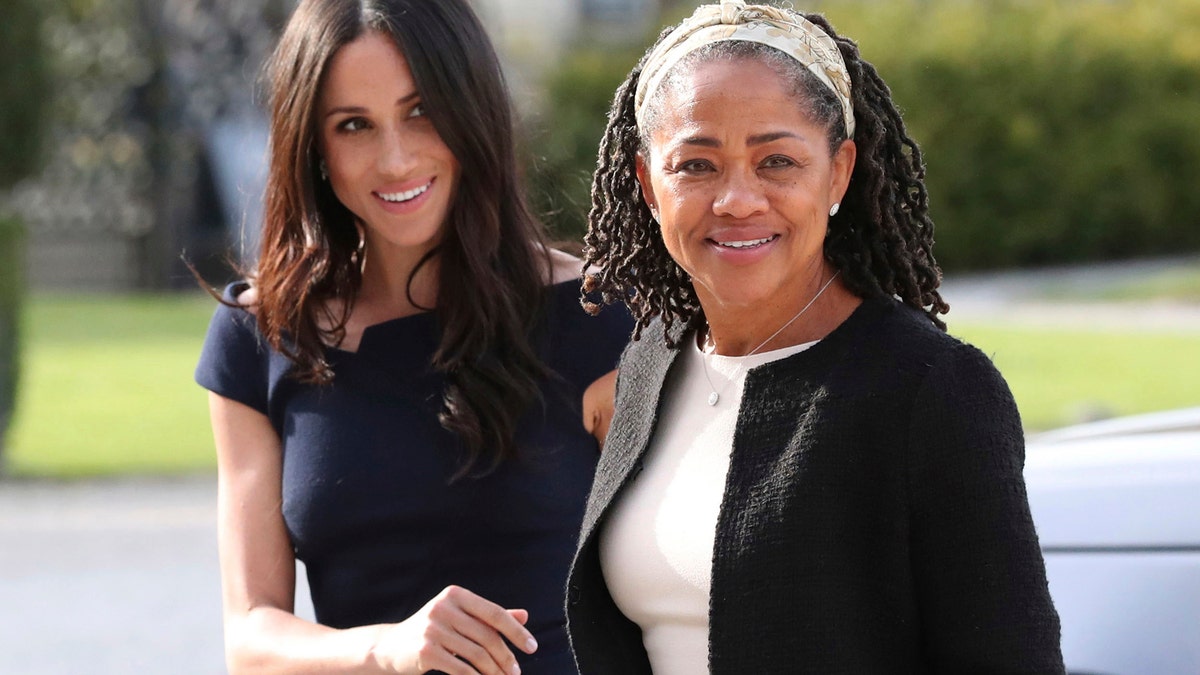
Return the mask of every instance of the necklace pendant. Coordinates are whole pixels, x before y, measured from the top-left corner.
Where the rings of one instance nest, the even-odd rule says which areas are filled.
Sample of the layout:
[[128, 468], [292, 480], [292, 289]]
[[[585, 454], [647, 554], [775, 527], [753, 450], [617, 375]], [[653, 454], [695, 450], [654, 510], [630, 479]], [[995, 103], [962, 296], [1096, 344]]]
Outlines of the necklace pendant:
[[709, 406], [715, 406], [718, 402], [720, 397], [717, 392], [713, 391], [708, 397], [707, 402]]

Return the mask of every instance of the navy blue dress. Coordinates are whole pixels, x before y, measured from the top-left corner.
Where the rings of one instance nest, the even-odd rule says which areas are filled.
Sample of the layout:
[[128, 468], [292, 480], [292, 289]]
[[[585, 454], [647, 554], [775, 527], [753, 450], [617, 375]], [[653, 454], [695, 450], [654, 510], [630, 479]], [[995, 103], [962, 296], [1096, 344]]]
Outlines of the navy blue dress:
[[[417, 314], [367, 327], [357, 352], [326, 349], [335, 376], [331, 386], [306, 385], [288, 376], [291, 361], [268, 347], [249, 312], [221, 305], [212, 319], [195, 376], [201, 386], [266, 414], [283, 443], [282, 512], [296, 557], [305, 563], [317, 621], [336, 628], [405, 620], [449, 584], [460, 585], [504, 607], [529, 610], [528, 628], [541, 645], [533, 657], [514, 649], [526, 675], [576, 673], [564, 627], [564, 587], [598, 456], [596, 441], [581, 425], [581, 397], [585, 387], [616, 366], [633, 324], [623, 308], [613, 307], [592, 318], [579, 307], [577, 280], [548, 287], [542, 321], [534, 337], [541, 360], [557, 374], [541, 383], [542, 399], [518, 423], [519, 457], [485, 476], [452, 481], [462, 445], [438, 423], [444, 379], [429, 366], [441, 334], [435, 313]], [[226, 300], [233, 300], [246, 286], [235, 284], [226, 289]]]

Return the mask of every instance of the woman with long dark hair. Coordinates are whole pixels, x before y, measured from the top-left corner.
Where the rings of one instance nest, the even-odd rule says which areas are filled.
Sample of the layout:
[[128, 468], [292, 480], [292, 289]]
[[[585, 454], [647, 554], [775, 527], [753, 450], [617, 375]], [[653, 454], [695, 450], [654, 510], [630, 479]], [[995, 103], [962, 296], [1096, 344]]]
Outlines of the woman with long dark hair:
[[[522, 194], [509, 103], [498, 60], [482, 27], [464, 0], [303, 0], [291, 18], [269, 65], [272, 127], [262, 251], [246, 281], [229, 286], [209, 330], [196, 378], [210, 393], [219, 475], [219, 532], [228, 662], [231, 670], [492, 673], [564, 673], [573, 669], [563, 627], [562, 588], [597, 455], [597, 441], [583, 423], [582, 392], [612, 368], [629, 332], [628, 317], [592, 320], [577, 305], [580, 261], [550, 249]], [[318, 624], [293, 615], [294, 559], [305, 562]]]

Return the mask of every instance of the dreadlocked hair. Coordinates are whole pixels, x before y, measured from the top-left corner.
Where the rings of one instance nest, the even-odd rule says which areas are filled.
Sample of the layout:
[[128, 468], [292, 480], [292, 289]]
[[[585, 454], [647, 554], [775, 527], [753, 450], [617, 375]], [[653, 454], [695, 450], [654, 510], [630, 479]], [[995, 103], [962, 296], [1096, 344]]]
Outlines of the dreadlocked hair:
[[[582, 305], [590, 314], [597, 314], [604, 305], [624, 301], [635, 319], [633, 339], [639, 339], [642, 331], [656, 315], [669, 325], [679, 321], [689, 326], [702, 324], [703, 313], [688, 274], [670, 257], [648, 207], [641, 197], [635, 159], [642, 146], [635, 116], [635, 95], [644, 61], [644, 55], [616, 92], [600, 148], [591, 191], [592, 206], [589, 212], [589, 227], [584, 239], [583, 257], [586, 265], [597, 265], [600, 271], [584, 273]], [[588, 294], [599, 293], [601, 304], [591, 301]], [[661, 33], [656, 43], [671, 32], [669, 27]]]
[[[600, 150], [591, 192], [592, 202], [583, 254], [586, 264], [595, 270], [585, 276], [584, 293], [600, 296], [601, 304], [584, 299], [586, 311], [596, 314], [603, 304], [625, 301], [635, 318], [634, 340], [656, 316], [664, 323], [668, 346], [674, 347], [674, 336], [703, 326], [706, 320], [689, 276], [669, 255], [656, 222], [642, 197], [636, 174], [637, 154], [648, 154], [650, 132], [657, 120], [657, 103], [698, 63], [719, 59], [758, 59], [793, 80], [795, 96], [811, 118], [827, 128], [831, 155], [846, 138], [846, 128], [835, 94], [794, 59], [771, 47], [752, 42], [728, 41], [706, 45], [681, 59], [647, 103], [645, 128], [637, 128], [634, 99], [646, 57], [636, 65], [616, 92]], [[919, 147], [908, 135], [890, 91], [873, 66], [862, 58], [854, 41], [838, 36], [822, 15], [801, 15], [820, 27], [837, 43], [850, 76], [856, 131], [857, 160], [838, 214], [830, 218], [823, 252], [850, 290], [861, 297], [893, 297], [925, 313], [940, 330], [947, 326], [938, 316], [950, 310], [938, 291], [942, 274], [933, 256], [933, 224], [929, 214], [924, 165]], [[669, 27], [660, 34], [656, 44], [674, 29]]]

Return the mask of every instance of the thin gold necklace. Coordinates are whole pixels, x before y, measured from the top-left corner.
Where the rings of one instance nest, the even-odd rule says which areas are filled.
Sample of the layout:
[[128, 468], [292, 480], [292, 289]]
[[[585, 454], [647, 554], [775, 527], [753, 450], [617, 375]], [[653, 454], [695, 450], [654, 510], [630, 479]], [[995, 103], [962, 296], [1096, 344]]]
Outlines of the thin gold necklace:
[[[813, 305], [840, 274], [840, 269], [824, 284], [807, 304], [797, 313], [764, 341], [742, 357], [742, 360], [732, 372], [729, 377], [729, 381], [722, 389], [734, 380], [743, 367], [746, 358], [754, 355], [797, 320]], [[706, 348], [701, 358], [703, 373], [711, 391], [707, 399], [708, 406], [714, 406], [720, 401], [720, 392], [713, 384], [708, 372], [707, 361], [704, 357], [708, 354]], [[711, 338], [711, 330], [708, 330], [705, 340], [706, 347]], [[712, 348], [715, 349], [715, 341]]]

